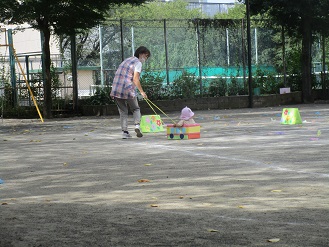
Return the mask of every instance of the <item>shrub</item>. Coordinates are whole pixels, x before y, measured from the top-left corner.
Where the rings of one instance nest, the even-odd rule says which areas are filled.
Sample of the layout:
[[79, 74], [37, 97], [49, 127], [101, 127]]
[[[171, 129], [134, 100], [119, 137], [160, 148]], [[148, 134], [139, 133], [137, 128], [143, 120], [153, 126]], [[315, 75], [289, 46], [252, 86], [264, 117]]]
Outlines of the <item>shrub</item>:
[[254, 75], [252, 83], [253, 84], [253, 88], [260, 88], [261, 91], [259, 92], [264, 93], [264, 87], [266, 83], [266, 78], [265, 73], [262, 69], [261, 70], [258, 66], [255, 73], [255, 77]]
[[277, 82], [277, 81], [274, 74], [268, 74], [266, 78], [266, 82], [263, 85], [263, 92], [266, 94], [277, 94], [279, 92], [279, 88], [282, 87], [282, 84]]
[[107, 87], [103, 88], [97, 88], [95, 93], [94, 94], [94, 95], [87, 99], [86, 99], [85, 103], [88, 105], [105, 105], [114, 104], [114, 102], [112, 98], [110, 96], [111, 89], [110, 87]]
[[208, 95], [211, 97], [216, 97], [225, 96], [227, 92], [227, 88], [228, 88], [226, 79], [222, 78], [220, 78], [213, 80], [209, 85], [208, 91]]
[[160, 73], [152, 72], [146, 70], [142, 75], [140, 79], [141, 84], [145, 92], [150, 100], [154, 100], [163, 99], [164, 97], [163, 92], [164, 85], [163, 87], [163, 82], [165, 78], [165, 76], [161, 76], [161, 74]]
[[230, 96], [242, 95], [246, 95], [247, 93], [244, 86], [244, 82], [242, 78], [238, 78], [238, 75], [236, 76], [231, 75], [230, 79], [230, 83], [228, 84], [227, 95]]
[[171, 92], [171, 97], [178, 98], [186, 99], [189, 98], [194, 98], [197, 96], [195, 95], [200, 95], [200, 85], [199, 78], [195, 76], [195, 74], [187, 72], [188, 71], [183, 71], [181, 76], [180, 76], [173, 81]]

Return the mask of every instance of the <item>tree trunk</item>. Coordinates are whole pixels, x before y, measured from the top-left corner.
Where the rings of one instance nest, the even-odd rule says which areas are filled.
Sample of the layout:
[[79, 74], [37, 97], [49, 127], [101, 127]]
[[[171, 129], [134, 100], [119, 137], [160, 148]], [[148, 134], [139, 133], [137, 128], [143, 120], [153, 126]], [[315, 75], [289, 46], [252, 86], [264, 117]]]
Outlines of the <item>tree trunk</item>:
[[44, 36], [44, 40], [43, 47], [42, 46], [43, 51], [45, 67], [44, 89], [44, 103], [43, 112], [44, 118], [52, 118], [52, 103], [51, 82], [51, 74], [50, 70], [51, 66], [50, 49], [50, 32], [49, 28], [45, 28], [41, 30], [43, 32]]
[[312, 85], [311, 87], [312, 80], [312, 76], [311, 72], [312, 66], [311, 54], [312, 40], [312, 32], [310, 22], [305, 16], [303, 19], [302, 38], [302, 95], [303, 103], [313, 103], [314, 101], [312, 94]]

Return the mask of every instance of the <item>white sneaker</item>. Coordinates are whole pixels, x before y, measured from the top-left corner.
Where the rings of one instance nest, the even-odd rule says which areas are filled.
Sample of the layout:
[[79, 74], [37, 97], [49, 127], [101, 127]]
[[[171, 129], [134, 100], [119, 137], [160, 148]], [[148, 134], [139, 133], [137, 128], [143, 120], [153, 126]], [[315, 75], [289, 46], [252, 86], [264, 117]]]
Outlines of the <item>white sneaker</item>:
[[128, 139], [133, 137], [128, 133], [123, 132], [122, 135], [122, 139]]
[[140, 129], [140, 125], [135, 125], [135, 130], [137, 137], [140, 137], [138, 138], [143, 137], [143, 135]]

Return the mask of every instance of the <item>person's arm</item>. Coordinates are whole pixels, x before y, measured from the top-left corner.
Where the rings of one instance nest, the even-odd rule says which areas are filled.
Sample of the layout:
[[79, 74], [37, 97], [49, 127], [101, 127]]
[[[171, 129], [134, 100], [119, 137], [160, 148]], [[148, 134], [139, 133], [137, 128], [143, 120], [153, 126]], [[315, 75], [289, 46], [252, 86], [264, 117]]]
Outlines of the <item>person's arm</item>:
[[140, 73], [136, 71], [135, 70], [133, 77], [133, 82], [136, 86], [143, 97], [144, 98], [146, 98], [147, 100], [147, 96], [142, 87], [140, 81]]
[[184, 123], [184, 120], [181, 120], [175, 124], [174, 123], [174, 127], [182, 127]]

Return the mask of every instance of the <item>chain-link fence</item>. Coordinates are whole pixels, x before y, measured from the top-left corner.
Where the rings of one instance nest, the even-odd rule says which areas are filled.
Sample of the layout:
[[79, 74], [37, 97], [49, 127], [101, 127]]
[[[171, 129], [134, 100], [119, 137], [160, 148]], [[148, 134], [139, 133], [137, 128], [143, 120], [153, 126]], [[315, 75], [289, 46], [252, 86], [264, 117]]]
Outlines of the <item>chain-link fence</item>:
[[[133, 55], [134, 51], [141, 45], [148, 47], [151, 52], [151, 57], [143, 67], [141, 79], [144, 89], [152, 99], [177, 98], [186, 98], [208, 96], [212, 97], [228, 95], [239, 95], [248, 94], [247, 45], [246, 20], [193, 19], [189, 20], [109, 20], [103, 25], [76, 35], [76, 52], [78, 63], [78, 72], [78, 98], [90, 98], [104, 88], [109, 91], [116, 70], [120, 63], [126, 58]], [[267, 94], [278, 93], [280, 87], [290, 87], [292, 91], [301, 91], [301, 68], [300, 64], [301, 52], [301, 43], [285, 35], [280, 28], [267, 27], [266, 23], [253, 20], [251, 31], [251, 54], [253, 82], [253, 88], [260, 89], [259, 93]], [[52, 61], [54, 110], [60, 110], [72, 101], [71, 46], [69, 37], [59, 37], [56, 44], [57, 50], [52, 53]], [[17, 53], [28, 80], [41, 104], [43, 96], [43, 81], [41, 45], [36, 50], [25, 53]], [[314, 66], [313, 70], [314, 74], [313, 88], [328, 88], [324, 47], [328, 46], [326, 41], [319, 36], [314, 35], [314, 44], [312, 54]], [[19, 70], [15, 69], [17, 83], [13, 90], [17, 92], [17, 102], [27, 105], [31, 104]], [[12, 75], [13, 69], [8, 56], [8, 51], [2, 51], [3, 65], [10, 68], [8, 73]], [[16, 31], [12, 36], [14, 48], [20, 31]], [[41, 40], [38, 31], [34, 36], [36, 40]], [[5, 85], [2, 83], [2, 98]]]
[[[153, 55], [145, 65], [142, 80], [147, 88], [152, 88], [161, 82], [162, 90], [176, 84], [175, 90], [171, 90], [170, 94], [176, 96], [184, 92], [178, 92], [177, 84], [188, 78], [194, 83], [199, 83], [194, 95], [205, 95], [216, 96], [232, 94], [247, 94], [246, 75], [246, 28], [243, 20], [223, 20], [198, 19], [194, 20], [116, 20], [108, 21], [106, 26], [95, 28], [86, 34], [77, 36], [79, 68], [92, 69], [89, 73], [89, 79], [80, 80], [80, 88], [79, 95], [88, 94], [88, 85], [90, 95], [99, 84], [99, 86], [111, 85], [114, 74], [116, 69], [123, 59], [133, 55], [136, 48], [141, 45], [148, 47]], [[252, 38], [253, 49], [252, 54], [253, 68], [255, 72], [260, 70], [264, 74], [275, 72], [275, 68], [272, 59], [276, 44], [271, 40], [272, 30], [261, 28], [254, 28]], [[223, 85], [223, 89], [216, 90], [217, 85]], [[64, 50], [70, 50], [67, 45]], [[213, 89], [209, 93], [209, 88]]]
[[[109, 20], [106, 25], [94, 29], [83, 35], [79, 35], [77, 40], [79, 65], [94, 69], [90, 80], [80, 81], [85, 91], [90, 87], [89, 94], [98, 86], [110, 86], [116, 69], [123, 59], [133, 55], [136, 48], [141, 45], [148, 47], [152, 54], [151, 59], [145, 64], [142, 79], [143, 84], [152, 91], [152, 96], [161, 97], [153, 93], [158, 91], [163, 96], [171, 90], [170, 94], [174, 97], [183, 97], [183, 91], [192, 88], [177, 85], [190, 78], [192, 84], [198, 83], [198, 86], [193, 87], [194, 93], [185, 94], [189, 96], [214, 96], [247, 94], [248, 90], [247, 79], [247, 42], [246, 25], [244, 20], [194, 19], [196, 20]], [[253, 83], [253, 88], [261, 88], [261, 93], [279, 93], [279, 87], [289, 87], [293, 90], [301, 90], [301, 68], [300, 64], [301, 46], [300, 42], [294, 42], [288, 37], [283, 37], [281, 29], [267, 28], [261, 21], [252, 20], [251, 46]], [[319, 66], [314, 67], [314, 87], [321, 87], [321, 77], [316, 75], [325, 71], [322, 65], [322, 45], [315, 45], [313, 49], [314, 63]], [[159, 87], [155, 83], [161, 84], [161, 91]]]
[[[176, 97], [215, 96], [247, 94], [248, 90], [247, 79], [247, 44], [246, 23], [242, 20], [194, 19], [196, 20], [109, 20], [105, 26], [96, 28], [87, 34], [79, 36], [77, 40], [79, 64], [81, 66], [93, 66], [92, 80], [80, 81], [86, 91], [89, 84], [89, 94], [94, 92], [94, 88], [110, 86], [116, 69], [123, 59], [133, 55], [136, 48], [141, 45], [148, 47], [152, 54], [151, 59], [145, 64], [142, 79], [143, 84], [151, 93], [151, 97], [159, 98], [171, 96]], [[283, 36], [280, 28], [276, 29], [268, 27], [262, 22], [253, 19], [251, 31], [251, 47], [253, 79], [253, 87], [261, 89], [261, 93], [279, 93], [279, 87], [290, 87], [294, 91], [301, 90], [301, 68], [300, 64], [301, 48], [300, 42], [294, 42], [288, 37]], [[313, 87], [318, 88], [325, 84], [319, 75], [325, 71], [322, 60], [323, 45], [318, 40], [313, 47], [314, 76]], [[191, 83], [195, 92], [182, 94], [187, 90], [191, 90]], [[182, 85], [184, 81], [188, 81], [187, 85]]]

